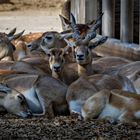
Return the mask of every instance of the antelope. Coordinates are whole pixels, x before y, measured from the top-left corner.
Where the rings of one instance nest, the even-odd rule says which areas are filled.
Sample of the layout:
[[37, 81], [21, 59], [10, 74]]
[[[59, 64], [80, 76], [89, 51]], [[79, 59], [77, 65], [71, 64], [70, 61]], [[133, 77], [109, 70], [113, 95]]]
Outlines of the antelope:
[[19, 33], [14, 35], [15, 31], [15, 28], [8, 33], [10, 34], [0, 33], [0, 60], [13, 60], [13, 53], [15, 49], [15, 47], [12, 43], [11, 41], [20, 37], [24, 32], [25, 31], [23, 31]]
[[[90, 48], [89, 46], [88, 48], [88, 44], [84, 44], [85, 42], [87, 43], [91, 40], [82, 40], [80, 36], [77, 35], [79, 38], [81, 44], [78, 46], [77, 47], [75, 42], [70, 43], [67, 39], [63, 39], [66, 41], [67, 45], [67, 47], [63, 48], [59, 47], [48, 50], [47, 54], [49, 54], [49, 61], [50, 67], [52, 71], [52, 76], [63, 81], [67, 84], [69, 85], [70, 84], [80, 76], [94, 74], [94, 71], [95, 71], [102, 73], [107, 69], [113, 66], [116, 66], [128, 63], [129, 61], [125, 59], [116, 57], [110, 57], [112, 58], [106, 57], [107, 58], [102, 58], [94, 63], [93, 65], [92, 62], [92, 54]], [[77, 64], [75, 63], [71, 63], [65, 64], [65, 58], [67, 50], [67, 49], [70, 45], [72, 48], [74, 44], [75, 46], [75, 51], [78, 53], [83, 53], [83, 58], [79, 58], [79, 54], [77, 54], [76, 59]], [[102, 39], [96, 42], [95, 41], [94, 47], [95, 47], [102, 43], [106, 41], [107, 37], [103, 37]], [[106, 66], [103, 71], [103, 67], [102, 63], [106, 63], [104, 65]], [[93, 69], [94, 67], [92, 66], [98, 66], [97, 67], [97, 68], [95, 67], [95, 70]], [[95, 28], [100, 22], [98, 23], [96, 25], [95, 23]], [[100, 68], [100, 67], [102, 68], [98, 70], [99, 67]], [[88, 35], [89, 34], [87, 34], [86, 39]], [[95, 34], [95, 32], [92, 33]], [[74, 24], [76, 27], [75, 23]], [[109, 65], [108, 63], [109, 61]], [[100, 72], [101, 70], [102, 72]], [[68, 76], [69, 75], [71, 76]]]
[[15, 61], [17, 62], [13, 61], [1, 61], [0, 64], [0, 70], [11, 70], [25, 72], [23, 73], [33, 74], [46, 75], [46, 74], [42, 69], [37, 66], [33, 65], [35, 64], [30, 64], [26, 62], [22, 61]]
[[0, 83], [0, 106], [2, 107], [8, 112], [21, 117], [27, 117], [31, 115], [31, 113], [29, 109], [26, 101], [24, 96], [22, 95], [24, 94], [22, 94], [16, 90], [12, 88], [11, 88], [5, 84]]
[[[73, 52], [75, 57], [76, 62], [78, 66], [78, 74], [79, 76], [84, 75], [90, 75], [94, 74], [92, 66], [92, 54], [91, 49], [92, 49], [103, 43], [107, 40], [107, 38], [106, 36], [101, 38], [101, 39], [97, 41], [93, 44], [92, 45], [91, 47], [89, 43], [90, 41], [90, 40], [96, 37], [96, 33], [97, 27], [98, 29], [101, 24], [101, 18], [103, 14], [100, 15], [97, 19], [94, 26], [92, 26], [90, 30], [87, 33], [84, 38], [84, 39], [80, 36], [80, 32], [77, 25], [74, 17], [72, 13], [71, 15], [72, 21], [71, 26], [74, 32], [72, 36], [76, 41], [74, 43], [72, 47], [75, 47]], [[71, 44], [71, 42], [65, 39], [67, 41], [67, 45]]]
[[56, 115], [63, 115], [69, 113], [68, 108], [68, 106], [65, 98], [66, 96], [67, 86], [62, 82], [51, 77], [47, 75], [43, 76], [39, 76], [38, 74], [20, 74], [16, 73], [18, 74], [9, 74], [3, 75], [3, 73], [0, 77], [0, 80], [1, 82], [6, 84], [11, 88], [16, 90], [20, 92], [25, 98], [30, 111], [33, 116], [39, 116], [47, 114], [50, 119]]
[[66, 98], [67, 101], [69, 105], [69, 109], [72, 115], [74, 113], [81, 115], [81, 109], [83, 106], [85, 102], [88, 98], [92, 96], [97, 92], [103, 89], [107, 89], [110, 90], [114, 89], [118, 89], [126, 91], [128, 91], [136, 93], [136, 91], [133, 84], [132, 83], [128, 78], [120, 75], [116, 75], [112, 76], [113, 75], [99, 74], [94, 74], [96, 75], [86, 76], [82, 76], [80, 77], [69, 86], [67, 91]]
[[[80, 35], [83, 37], [86, 33], [87, 35], [88, 29], [89, 31], [91, 27], [92, 27], [95, 22], [95, 20], [94, 20], [90, 22], [85, 24], [77, 24], [78, 30], [80, 31]], [[64, 33], [68, 32], [72, 32], [71, 22], [66, 18], [64, 16], [60, 15], [59, 16], [61, 21], [63, 32]]]
[[[65, 43], [64, 38], [68, 38], [73, 41], [74, 40], [69, 38], [71, 38], [71, 34], [72, 34], [70, 30], [70, 33], [66, 34], [68, 33], [64, 31], [64, 32], [59, 33], [55, 31], [49, 31], [51, 32], [47, 32], [43, 33], [41, 37], [36, 40], [35, 40], [27, 45], [30, 49], [31, 51], [39, 49], [41, 47], [44, 52], [47, 53], [48, 51], [48, 49], [57, 47], [58, 46], [62, 48], [64, 48], [66, 45], [66, 41]], [[87, 31], [88, 29], [89, 31], [90, 25], [91, 24], [93, 24], [93, 22], [89, 24], [82, 24], [84, 25], [79, 24], [76, 26], [78, 26], [80, 31], [80, 35], [83, 37]], [[60, 15], [60, 17], [62, 20], [63, 22], [63, 18], [65, 21], [65, 18], [64, 17]], [[68, 21], [69, 23], [69, 27], [71, 23]], [[101, 17], [103, 14], [99, 17], [101, 18]]]
[[138, 95], [139, 93], [140, 95], [140, 61], [134, 61], [136, 62], [132, 62], [122, 66], [122, 67], [119, 68], [118, 73], [125, 76], [129, 79], [131, 80], [131, 81], [134, 85]]
[[63, 48], [53, 48], [48, 51], [49, 59], [49, 65], [52, 73], [52, 77], [53, 77], [62, 81], [66, 84], [69, 85], [79, 77], [78, 74], [78, 72], [76, 68], [77, 68], [77, 64], [75, 63], [69, 63], [65, 61], [67, 61], [66, 59], [66, 55], [70, 55], [68, 54], [67, 53], [67, 49], [70, 47], [65, 47], [65, 49]]
[[140, 119], [140, 95], [138, 95], [134, 93], [126, 91], [118, 90], [119, 89], [115, 89], [113, 90], [102, 90], [98, 92], [86, 100], [82, 109], [81, 113], [84, 120], [89, 120], [93, 118], [105, 118], [110, 120], [111, 121], [117, 121], [131, 123], [132, 121], [136, 121]]
[[76, 41], [71, 43], [70, 41], [65, 39], [67, 43], [68, 47], [69, 45], [75, 50], [73, 51], [75, 58], [76, 62], [78, 65], [78, 73], [80, 76], [83, 75], [91, 75], [95, 73], [101, 73], [112, 74], [111, 70], [116, 70], [116, 73], [118, 69], [117, 68], [121, 67], [121, 66], [129, 63], [132, 61], [123, 58], [117, 57], [105, 57], [95, 61], [93, 57], [92, 56], [92, 50], [101, 44], [102, 44], [106, 41], [108, 37], [105, 36], [100, 38], [100, 39], [91, 44], [90, 41], [92, 39], [96, 37], [96, 33], [97, 27], [98, 29], [101, 24], [101, 18], [103, 14], [100, 15], [95, 22], [95, 25], [91, 27], [91, 28], [87, 33], [83, 39], [80, 35], [80, 30], [78, 29], [78, 25], [77, 25], [74, 17], [71, 13], [71, 17], [72, 21], [71, 26], [74, 32], [72, 36]]
[[17, 41], [15, 45], [15, 49], [16, 48], [14, 52], [13, 51], [13, 56], [15, 61], [19, 61], [30, 56], [31, 56], [30, 52], [27, 47], [25, 43], [26, 42], [21, 41]]
[[93, 70], [94, 72], [100, 74], [98, 73], [102, 74], [100, 73], [108, 74], [112, 75], [117, 74], [117, 73], [121, 67], [132, 62], [133, 61], [120, 57], [111, 56], [108, 56], [100, 58], [97, 60], [93, 60], [92, 63]]

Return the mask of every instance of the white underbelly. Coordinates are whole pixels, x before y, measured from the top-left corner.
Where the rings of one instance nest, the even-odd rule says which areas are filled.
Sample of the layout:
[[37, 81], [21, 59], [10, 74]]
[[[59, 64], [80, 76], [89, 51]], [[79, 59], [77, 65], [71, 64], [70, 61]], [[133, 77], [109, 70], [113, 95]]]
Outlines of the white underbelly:
[[24, 95], [26, 99], [27, 103], [29, 107], [33, 114], [34, 113], [42, 113], [43, 111], [42, 107], [41, 106], [40, 102], [34, 89], [35, 88], [30, 88], [32, 89], [29, 89], [23, 92]]
[[117, 119], [123, 112], [123, 110], [121, 109], [119, 109], [111, 105], [107, 104], [99, 116], [99, 118], [112, 117], [110, 118]]

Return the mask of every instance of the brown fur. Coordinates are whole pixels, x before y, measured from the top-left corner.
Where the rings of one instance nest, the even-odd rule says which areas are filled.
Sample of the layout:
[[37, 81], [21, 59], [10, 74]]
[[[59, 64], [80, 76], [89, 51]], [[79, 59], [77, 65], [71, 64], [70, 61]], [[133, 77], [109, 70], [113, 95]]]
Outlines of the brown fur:
[[[97, 117], [102, 118], [106, 118], [108, 117], [115, 120], [116, 121], [118, 120], [122, 122], [127, 122], [131, 123], [132, 121], [136, 121], [140, 119], [140, 115], [138, 114], [136, 115], [135, 113], [140, 111], [139, 100], [140, 100], [140, 96], [135, 94], [135, 93], [128, 92], [120, 90], [103, 90], [101, 91], [100, 91], [88, 99], [85, 103], [82, 109], [82, 114], [85, 120], [86, 120]], [[116, 109], [119, 111], [115, 111], [114, 114], [109, 113], [114, 110], [112, 109]], [[107, 105], [112, 107], [113, 108], [107, 108]], [[97, 99], [98, 97], [98, 101]], [[108, 111], [106, 110], [108, 109]], [[102, 113], [103, 112], [105, 113]]]
[[[71, 101], [74, 102], [76, 103], [74, 104], [79, 104], [80, 107], [82, 107], [83, 103], [91, 96], [95, 94], [96, 92], [101, 90], [104, 89], [112, 90], [113, 89], [118, 89], [130, 91], [136, 92], [134, 87], [132, 83], [126, 78], [122, 76], [113, 76], [101, 74], [97, 74], [97, 75], [88, 76], [84, 77], [81, 77], [70, 85], [67, 92], [66, 98], [68, 103], [69, 103], [71, 113], [73, 110], [71, 108]], [[75, 109], [76, 107], [78, 105], [75, 105]], [[91, 87], [93, 88], [90, 88]]]
[[[61, 114], [65, 114], [68, 112], [67, 103], [65, 97], [67, 89], [67, 86], [61, 82], [51, 77], [47, 76], [43, 76], [41, 77], [37, 75], [32, 74], [10, 74], [8, 75], [4, 75], [0, 76], [0, 81], [1, 81], [9, 85], [10, 87], [15, 89], [19, 91], [24, 95], [27, 100], [29, 99], [28, 94], [36, 94], [33, 98], [31, 95], [30, 102], [31, 103], [32, 103], [31, 99], [32, 100], [36, 99], [37, 101], [39, 98], [41, 104], [41, 108], [43, 107], [43, 111], [42, 108], [40, 111], [32, 113], [35, 115], [44, 115], [45, 113], [49, 115], [50, 118], [54, 117], [56, 115]], [[29, 106], [32, 108], [30, 108], [31, 110], [35, 108], [33, 106]], [[35, 92], [36, 93], [31, 93], [31, 92]], [[32, 91], [28, 92], [30, 90]], [[40, 99], [42, 98], [43, 100]], [[32, 90], [30, 89], [34, 89]], [[37, 96], [39, 97], [36, 97]]]

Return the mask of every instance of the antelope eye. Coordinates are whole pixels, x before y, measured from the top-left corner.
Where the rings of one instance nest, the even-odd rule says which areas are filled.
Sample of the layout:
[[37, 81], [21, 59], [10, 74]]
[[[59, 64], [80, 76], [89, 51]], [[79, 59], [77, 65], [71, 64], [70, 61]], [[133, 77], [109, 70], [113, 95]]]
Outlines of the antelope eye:
[[26, 46], [29, 48], [33, 46], [30, 44]]
[[52, 38], [53, 37], [49, 36], [44, 37], [48, 40], [52, 40]]

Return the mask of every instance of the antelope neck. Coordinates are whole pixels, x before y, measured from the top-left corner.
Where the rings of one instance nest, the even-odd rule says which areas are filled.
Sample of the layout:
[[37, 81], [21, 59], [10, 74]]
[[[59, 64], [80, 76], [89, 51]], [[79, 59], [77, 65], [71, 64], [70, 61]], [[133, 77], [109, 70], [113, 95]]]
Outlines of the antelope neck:
[[78, 75], [81, 76], [88, 76], [93, 74], [92, 65], [93, 64], [86, 64], [82, 65], [78, 64]]

